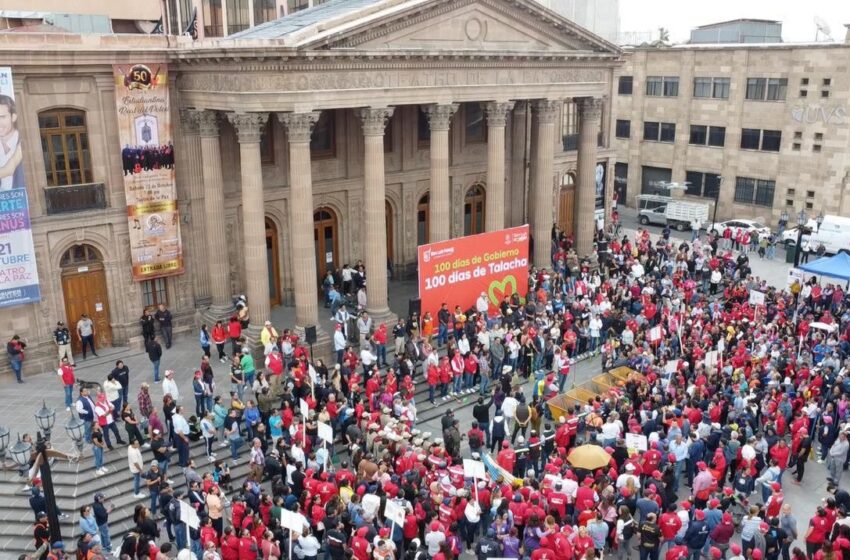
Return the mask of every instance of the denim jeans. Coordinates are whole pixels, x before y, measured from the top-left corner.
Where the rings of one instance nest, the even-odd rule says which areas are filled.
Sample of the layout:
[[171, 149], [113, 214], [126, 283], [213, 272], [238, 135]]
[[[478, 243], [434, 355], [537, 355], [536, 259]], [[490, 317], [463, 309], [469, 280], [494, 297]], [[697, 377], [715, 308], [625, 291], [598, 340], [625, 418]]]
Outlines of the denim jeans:
[[448, 326], [446, 325], [440, 324], [438, 327], [437, 345], [442, 345], [447, 342], [448, 334]]
[[133, 486], [134, 494], [138, 494], [140, 493], [141, 481], [141, 473], [134, 473], [133, 476]]
[[187, 537], [186, 524], [181, 522], [173, 526], [175, 534], [175, 541], [179, 549], [187, 548]]
[[479, 395], [485, 395], [491, 383], [490, 376], [485, 374], [480, 376], [480, 386]]
[[154, 489], [156, 486], [152, 486], [150, 490], [150, 506], [149, 508], [152, 516], [155, 516], [157, 514], [159, 502], [159, 489]]
[[567, 380], [568, 376], [569, 375], [564, 375], [559, 373], [558, 376], [558, 381], [559, 393], [563, 392], [564, 386]]
[[441, 383], [440, 388], [440, 396], [443, 397], [447, 396], [450, 383]]
[[469, 389], [473, 387], [473, 375], [469, 373], [464, 373], [463, 376], [463, 389]]
[[455, 393], [459, 393], [461, 390], [463, 378], [461, 375], [458, 375], [453, 377], [453, 381], [452, 392]]
[[434, 401], [435, 396], [435, 392], [436, 386], [434, 385], [429, 385], [429, 395], [428, 400], [432, 402]]
[[84, 439], [86, 443], [92, 443], [92, 421], [84, 421]]
[[102, 548], [107, 552], [111, 552], [111, 540], [109, 532], [109, 528], [107, 524], [98, 526]]
[[10, 359], [10, 365], [15, 374], [17, 381], [21, 381], [22, 360]]
[[160, 360], [155, 360], [157, 361], [152, 361], [154, 378], [154, 382], [158, 383], [160, 381], [159, 376]]
[[98, 446], [93, 446], [94, 465], [96, 470], [100, 470], [103, 466], [103, 449]]
[[386, 344], [377, 344], [377, 362], [380, 368], [381, 365], [386, 366], [387, 364], [387, 359]]
[[73, 401], [72, 397], [73, 393], [73, 384], [69, 385], [64, 385], [65, 404], [66, 408], [73, 406]]
[[237, 438], [231, 438], [229, 439], [231, 454], [231, 459], [236, 460], [239, 458], [239, 449], [242, 445], [243, 441], [241, 437]]

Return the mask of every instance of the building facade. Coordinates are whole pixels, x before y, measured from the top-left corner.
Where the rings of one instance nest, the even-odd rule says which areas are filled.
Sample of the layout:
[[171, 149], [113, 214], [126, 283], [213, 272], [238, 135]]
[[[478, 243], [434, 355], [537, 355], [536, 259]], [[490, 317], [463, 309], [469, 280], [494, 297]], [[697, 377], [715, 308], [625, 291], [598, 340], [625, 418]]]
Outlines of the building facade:
[[[42, 299], [39, 303], [0, 309], [1, 336], [22, 335], [29, 343], [28, 361], [55, 368], [51, 331], [59, 319], [73, 325], [82, 311], [94, 316], [98, 345], [141, 345], [138, 320], [144, 308], [167, 302], [181, 328], [194, 329], [201, 316], [220, 317], [231, 307], [234, 294], [248, 295], [253, 326], [260, 328], [274, 305], [295, 306], [295, 327], [317, 325], [320, 281], [329, 268], [363, 259], [368, 271], [383, 271], [389, 262], [398, 276], [414, 272], [417, 244], [529, 222], [534, 236], [534, 262], [547, 266], [552, 222], [574, 230], [580, 251], [590, 253], [599, 171], [614, 165], [607, 134], [613, 78], [622, 54], [616, 47], [529, 0], [430, 0], [405, 4], [376, 0], [358, 3], [330, 2], [227, 38], [192, 42], [188, 37], [0, 33], [0, 50], [11, 60]], [[124, 175], [116, 121], [116, 88], [112, 64], [168, 64], [177, 193], [185, 260], [185, 274], [136, 282], [131, 269]], [[368, 309], [379, 317], [389, 315], [385, 274], [369, 275]]]
[[850, 68], [847, 63], [850, 44], [819, 43], [815, 44], [711, 45], [685, 45], [668, 48], [638, 48], [626, 50], [624, 65], [617, 71], [610, 133], [617, 152], [614, 174], [619, 200], [634, 206], [636, 194], [653, 193], [659, 181], [689, 182], [687, 198], [718, 203], [718, 220], [737, 218], [759, 219], [774, 227], [785, 211], [792, 217], [803, 208], [812, 216], [820, 212], [850, 216]]

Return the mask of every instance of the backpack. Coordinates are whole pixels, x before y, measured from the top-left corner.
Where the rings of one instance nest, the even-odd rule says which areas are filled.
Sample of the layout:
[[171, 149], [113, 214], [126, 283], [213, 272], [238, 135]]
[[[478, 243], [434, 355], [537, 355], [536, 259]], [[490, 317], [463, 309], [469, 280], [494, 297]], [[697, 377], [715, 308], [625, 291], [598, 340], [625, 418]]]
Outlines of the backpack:
[[634, 529], [634, 520], [632, 519], [626, 522], [625, 522], [622, 530], [623, 540], [626, 541], [630, 539], [634, 534], [635, 530]]
[[481, 447], [482, 443], [480, 435], [477, 431], [469, 435], [468, 441], [469, 447], [473, 449], [477, 449]]

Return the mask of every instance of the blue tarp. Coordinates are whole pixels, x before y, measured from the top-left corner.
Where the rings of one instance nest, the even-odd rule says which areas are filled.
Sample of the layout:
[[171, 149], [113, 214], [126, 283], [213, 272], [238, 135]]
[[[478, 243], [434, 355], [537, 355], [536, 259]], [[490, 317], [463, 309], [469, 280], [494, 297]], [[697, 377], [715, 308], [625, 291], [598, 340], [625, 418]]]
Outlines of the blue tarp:
[[807, 263], [799, 266], [800, 269], [811, 274], [827, 276], [846, 280], [850, 280], [850, 256], [845, 253], [839, 253], [831, 257], [824, 257], [810, 263]]

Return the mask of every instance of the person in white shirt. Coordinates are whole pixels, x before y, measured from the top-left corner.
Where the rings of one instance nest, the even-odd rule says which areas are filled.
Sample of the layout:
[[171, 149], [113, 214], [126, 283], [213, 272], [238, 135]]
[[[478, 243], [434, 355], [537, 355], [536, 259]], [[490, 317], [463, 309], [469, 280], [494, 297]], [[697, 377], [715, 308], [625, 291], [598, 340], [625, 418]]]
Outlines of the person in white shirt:
[[308, 558], [317, 558], [321, 546], [319, 542], [309, 529], [306, 529], [306, 532], [300, 536], [295, 542], [293, 550], [297, 558], [301, 559]]
[[627, 471], [619, 475], [616, 482], [616, 486], [619, 490], [627, 486], [629, 480], [633, 481], [634, 488], [640, 489], [640, 481], [639, 477], [634, 474], [635, 467], [632, 463], [628, 463], [625, 468]]
[[162, 382], [163, 395], [170, 394], [175, 402], [179, 402], [180, 398], [178, 385], [174, 379], [174, 370], [165, 370], [165, 376]]
[[508, 395], [503, 401], [501, 409], [505, 419], [506, 433], [510, 433], [513, 427], [513, 423], [517, 406], [519, 405], [519, 401], [512, 395]]
[[432, 558], [438, 554], [441, 544], [446, 541], [446, 536], [442, 529], [441, 524], [437, 521], [431, 522], [430, 531], [425, 534], [425, 545], [426, 545], [429, 557]]
[[373, 353], [368, 345], [364, 345], [360, 353], [360, 360], [363, 366], [365, 376], [369, 374], [368, 373], [372, 368], [373, 364], [375, 364], [377, 360], [377, 356]]
[[337, 363], [341, 364], [344, 351], [346, 347], [347, 342], [345, 333], [342, 326], [338, 324], [335, 329], [333, 340], [334, 344], [334, 349], [337, 355]]
[[462, 356], [467, 356], [470, 352], [470, 343], [465, 333], [463, 333], [457, 343], [458, 350]]
[[138, 439], [133, 439], [128, 449], [128, 465], [130, 472], [133, 476], [133, 483], [134, 497], [138, 499], [144, 497], [140, 490], [142, 476], [145, 472], [143, 459]]
[[466, 525], [467, 529], [466, 534], [466, 539], [467, 549], [472, 550], [473, 548], [473, 542], [478, 532], [478, 528], [482, 512], [481, 507], [473, 495], [469, 500], [464, 510], [464, 514], [466, 521]]

